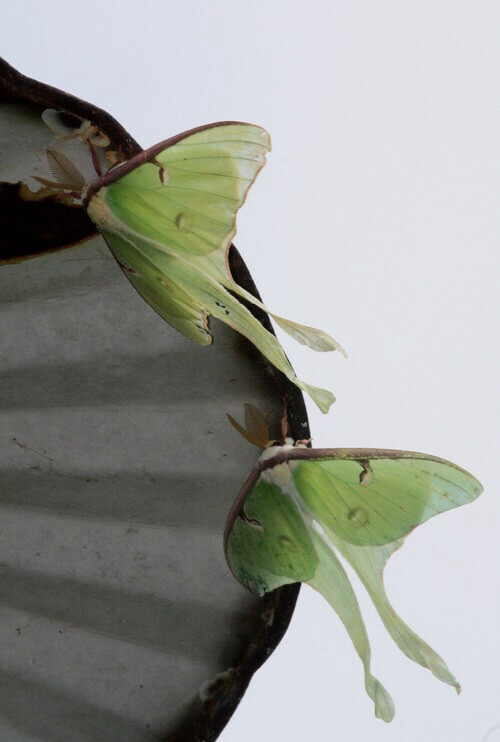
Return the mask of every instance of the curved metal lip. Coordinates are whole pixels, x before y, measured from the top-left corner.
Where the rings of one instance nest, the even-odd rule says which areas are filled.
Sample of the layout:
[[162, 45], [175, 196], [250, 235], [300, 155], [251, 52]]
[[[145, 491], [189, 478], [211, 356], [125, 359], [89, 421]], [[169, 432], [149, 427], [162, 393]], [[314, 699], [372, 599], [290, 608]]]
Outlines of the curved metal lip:
[[0, 57], [0, 102], [23, 104], [41, 111], [49, 107], [59, 108], [73, 114], [92, 121], [108, 135], [111, 140], [121, 144], [122, 150], [128, 158], [143, 150], [140, 146], [116, 120], [104, 110], [81, 99], [51, 86], [28, 77], [19, 72]]
[[[255, 636], [244, 652], [238, 664], [209, 700], [205, 701], [201, 709], [194, 710], [179, 721], [177, 730], [163, 737], [164, 742], [213, 742], [220, 734], [236, 709], [254, 674], [268, 658], [280, 642], [290, 622], [299, 592], [300, 583], [282, 587], [262, 598], [262, 609], [261, 616], [269, 620], [261, 620], [255, 628]], [[21, 74], [0, 57], [0, 102], [26, 105], [40, 111], [48, 107], [54, 107], [93, 121], [101, 129], [118, 145], [127, 157], [133, 157], [145, 151], [114, 118], [101, 109], [79, 98]], [[303, 425], [308, 420], [302, 393], [259, 354], [259, 360], [266, 365], [271, 382], [287, 407], [291, 435], [297, 439], [309, 436], [309, 429]], [[232, 244], [229, 253], [229, 264], [235, 280], [244, 288], [258, 298], [259, 294], [244, 261]], [[247, 307], [269, 331], [274, 332], [268, 316], [265, 312], [243, 301]], [[71, 247], [75, 242], [68, 229], [67, 243], [47, 251]], [[95, 228], [88, 219], [88, 232], [79, 241], [85, 240], [96, 234]], [[16, 260], [35, 256], [29, 254], [16, 256]]]
[[[4, 207], [0, 213], [0, 263], [15, 262], [79, 244], [95, 235], [96, 229], [81, 207], [68, 208], [50, 199], [40, 202], [25, 202], [18, 195], [18, 184], [0, 184]], [[54, 108], [84, 119], [91, 120], [106, 133], [112, 143], [125, 157], [130, 158], [142, 151], [140, 146], [113, 117], [101, 109], [77, 97], [25, 76], [20, 73], [0, 57], [0, 103], [22, 105], [40, 113], [47, 108]], [[19, 250], [19, 239], [12, 232], [23, 229], [23, 251]], [[42, 245], [36, 237], [37, 231], [45, 233]]]

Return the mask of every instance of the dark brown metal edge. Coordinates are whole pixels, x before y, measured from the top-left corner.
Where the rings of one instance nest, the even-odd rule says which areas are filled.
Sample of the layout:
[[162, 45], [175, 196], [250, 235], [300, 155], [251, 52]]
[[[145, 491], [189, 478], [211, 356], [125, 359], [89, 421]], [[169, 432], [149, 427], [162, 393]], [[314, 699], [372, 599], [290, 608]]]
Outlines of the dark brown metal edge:
[[[239, 664], [232, 670], [226, 683], [222, 684], [214, 696], [203, 704], [194, 721], [181, 718], [179, 728], [175, 733], [171, 733], [162, 738], [162, 742], [214, 742], [221, 733], [235, 711], [255, 673], [271, 655], [285, 634], [291, 620], [300, 589], [300, 582], [278, 588], [261, 598], [262, 609], [261, 620], [255, 629], [256, 634], [255, 639], [248, 647]], [[256, 355], [256, 361], [264, 364], [272, 377], [279, 394], [286, 405], [291, 435], [296, 439], [301, 439], [310, 435], [305, 404], [301, 391], [267, 361], [246, 339], [242, 337], [241, 341], [247, 345], [247, 352]], [[241, 256], [234, 245], [230, 245], [229, 266], [236, 282], [257, 298], [262, 299]], [[245, 305], [264, 326], [275, 334], [268, 315], [261, 309], [243, 301]]]
[[218, 694], [204, 704], [194, 722], [179, 723], [179, 728], [175, 732], [159, 738], [159, 742], [215, 742], [235, 712], [247, 689], [255, 673], [270, 656], [285, 634], [291, 619], [299, 593], [300, 583], [281, 587], [262, 598], [261, 626], [257, 628], [255, 641], [249, 646], [239, 665], [231, 671], [227, 682], [222, 685]]
[[[69, 247], [81, 243], [97, 234], [95, 226], [90, 220], [82, 206], [69, 207], [50, 198], [42, 201], [23, 201], [19, 195], [19, 184], [0, 183], [1, 208], [0, 217], [0, 263], [15, 262]], [[53, 108], [86, 120], [90, 120], [107, 135], [115, 148], [128, 159], [142, 151], [140, 146], [115, 119], [103, 110], [81, 99], [21, 74], [0, 57], [0, 102], [26, 106], [32, 110], [41, 112], [47, 108]], [[15, 230], [22, 233], [22, 241], [14, 240], [11, 233]], [[44, 241], [37, 240], [38, 231], [44, 234]]]
[[123, 154], [128, 158], [142, 151], [141, 147], [119, 123], [115, 118], [102, 109], [89, 103], [84, 100], [56, 88], [23, 75], [0, 57], [0, 103], [9, 102], [20, 104], [25, 104], [41, 111], [47, 108], [56, 108], [89, 120], [105, 132], [110, 139], [120, 143]]

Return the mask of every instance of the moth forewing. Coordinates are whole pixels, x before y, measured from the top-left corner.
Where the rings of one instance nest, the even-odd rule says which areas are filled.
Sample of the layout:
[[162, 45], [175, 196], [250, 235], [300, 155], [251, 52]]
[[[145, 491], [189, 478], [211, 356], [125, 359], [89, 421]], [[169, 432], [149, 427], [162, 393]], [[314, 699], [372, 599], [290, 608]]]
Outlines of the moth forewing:
[[245, 506], [246, 499], [262, 479], [281, 489], [285, 497], [292, 496], [305, 523], [348, 544], [363, 546], [380, 546], [401, 540], [418, 525], [437, 514], [474, 500], [482, 490], [480, 483], [466, 471], [445, 460], [425, 454], [405, 451], [380, 449], [315, 449], [287, 445], [267, 447], [244, 484], [234, 503], [227, 520], [224, 539], [226, 555], [229, 536], [237, 518], [248, 521]]
[[472, 475], [449, 461], [425, 454], [406, 451], [375, 449], [323, 449], [295, 448], [280, 453], [278, 459], [293, 463], [293, 476], [297, 492], [312, 517], [325, 528], [334, 532], [347, 542], [360, 545], [381, 545], [406, 536], [414, 528], [437, 514], [472, 501], [481, 493], [482, 487]]

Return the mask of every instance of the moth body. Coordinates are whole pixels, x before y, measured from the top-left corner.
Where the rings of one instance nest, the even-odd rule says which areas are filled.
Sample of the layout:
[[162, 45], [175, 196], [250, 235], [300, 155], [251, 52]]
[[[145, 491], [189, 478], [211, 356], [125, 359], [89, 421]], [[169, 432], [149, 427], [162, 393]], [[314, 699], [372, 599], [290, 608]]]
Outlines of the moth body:
[[103, 187], [98, 193], [93, 195], [90, 200], [87, 207], [87, 212], [90, 218], [99, 230], [105, 229], [110, 230], [113, 228], [113, 215], [105, 201], [105, 193], [106, 189]]

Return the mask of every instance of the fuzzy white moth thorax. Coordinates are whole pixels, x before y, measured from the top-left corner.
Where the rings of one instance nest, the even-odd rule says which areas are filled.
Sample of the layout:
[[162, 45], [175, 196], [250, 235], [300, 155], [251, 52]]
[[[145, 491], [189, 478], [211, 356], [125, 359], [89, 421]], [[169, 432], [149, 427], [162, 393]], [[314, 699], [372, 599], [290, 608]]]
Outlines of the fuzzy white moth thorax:
[[133, 230], [125, 228], [123, 222], [115, 215], [106, 202], [106, 187], [101, 187], [97, 193], [92, 196], [87, 206], [87, 213], [99, 230], [117, 233], [123, 236], [127, 234], [134, 234]]
[[99, 192], [92, 196], [87, 207], [87, 212], [90, 218], [99, 229], [109, 229], [112, 216], [109, 207], [105, 204], [104, 195], [105, 188], [101, 188]]
[[[288, 494], [292, 494], [291, 490], [295, 490], [293, 482], [292, 471], [297, 462], [293, 461], [289, 461], [283, 463], [277, 464], [271, 468], [264, 470], [261, 475], [264, 480], [279, 487], [280, 489]], [[292, 438], [286, 438], [284, 445], [274, 445], [270, 446], [264, 450], [259, 459], [260, 462], [266, 461], [274, 457], [280, 453], [293, 450], [300, 445], [295, 443]]]
[[290, 484], [292, 476], [292, 471], [288, 462], [284, 462], [264, 471], [263, 471], [261, 475], [264, 480], [271, 484], [275, 484], [281, 489], [286, 492], [288, 487]]
[[263, 462], [268, 460], [274, 457], [280, 453], [280, 452], [293, 450], [295, 446], [292, 439], [286, 439], [285, 445], [272, 445], [265, 448], [259, 458], [259, 462]]

